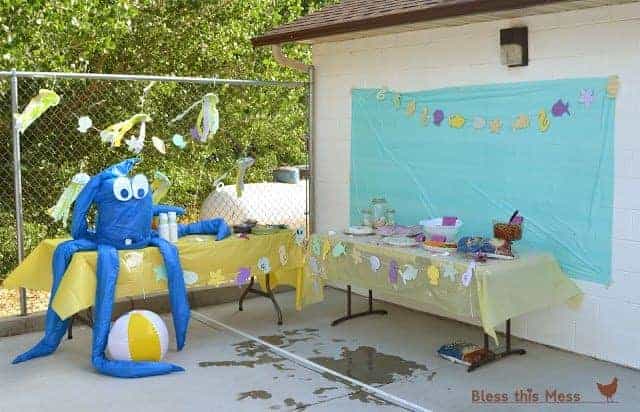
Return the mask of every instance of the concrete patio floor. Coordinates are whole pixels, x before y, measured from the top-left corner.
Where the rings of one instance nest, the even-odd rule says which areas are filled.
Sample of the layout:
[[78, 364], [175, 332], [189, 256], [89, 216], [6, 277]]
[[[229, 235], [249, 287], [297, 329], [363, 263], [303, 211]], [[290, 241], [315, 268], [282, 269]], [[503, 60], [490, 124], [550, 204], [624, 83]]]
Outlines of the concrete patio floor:
[[[597, 411], [602, 410], [637, 411], [640, 403], [640, 372], [532, 343], [515, 340], [514, 346], [527, 349], [527, 355], [508, 358], [468, 374], [465, 367], [440, 359], [435, 352], [440, 345], [456, 338], [481, 343], [481, 330], [475, 327], [386, 304], [376, 304], [389, 310], [389, 315], [365, 317], [331, 328], [330, 321], [340, 316], [344, 306], [344, 292], [328, 289], [325, 303], [311, 306], [299, 313], [294, 310], [294, 293], [283, 293], [278, 295], [285, 317], [285, 324], [279, 327], [275, 324], [271, 302], [261, 298], [248, 300], [242, 313], [234, 303], [195, 309], [199, 313], [218, 320], [315, 362], [434, 411], [465, 411], [474, 410], [497, 411]], [[327, 411], [396, 410], [400, 408], [362, 392], [330, 376], [325, 376], [303, 367], [226, 330], [214, 328], [192, 319], [187, 345], [181, 353], [170, 350], [166, 360], [186, 367], [185, 373], [135, 380], [114, 379], [96, 374], [90, 366], [90, 329], [77, 326], [74, 339], [65, 342], [54, 355], [15, 366], [8, 364], [13, 357], [36, 342], [41, 332], [0, 339], [0, 411], [167, 411], [235, 411], [288, 410]], [[523, 388], [539, 393], [542, 401], [547, 390], [580, 395], [582, 404], [472, 404], [472, 390], [508, 394], [513, 402], [513, 391]], [[612, 403], [606, 404], [595, 383], [609, 383], [615, 375], [620, 382]], [[355, 298], [354, 307], [366, 307], [365, 299]]]

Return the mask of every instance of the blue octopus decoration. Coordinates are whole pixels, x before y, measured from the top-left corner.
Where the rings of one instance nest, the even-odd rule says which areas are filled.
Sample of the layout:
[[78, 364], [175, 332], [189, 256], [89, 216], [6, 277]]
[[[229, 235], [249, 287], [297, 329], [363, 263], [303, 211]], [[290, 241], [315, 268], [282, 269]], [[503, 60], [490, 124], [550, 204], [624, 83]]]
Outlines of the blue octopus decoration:
[[[51, 304], [72, 256], [77, 252], [97, 250], [97, 279], [91, 360], [94, 367], [100, 373], [116, 377], [133, 378], [165, 374], [185, 370], [179, 366], [163, 362], [142, 362], [111, 360], [104, 356], [109, 333], [119, 269], [118, 250], [140, 249], [149, 246], [158, 247], [163, 257], [167, 273], [169, 295], [178, 351], [184, 347], [190, 315], [190, 310], [177, 246], [159, 237], [152, 227], [153, 215], [173, 211], [180, 215], [184, 214], [184, 209], [165, 205], [153, 205], [148, 182], [144, 175], [128, 176], [139, 159], [132, 158], [113, 165], [91, 178], [76, 200], [73, 212], [71, 231], [72, 239], [59, 244], [54, 252], [52, 265], [53, 281], [49, 306], [46, 316], [44, 337], [33, 348], [13, 359], [14, 364], [52, 354], [58, 347], [70, 324], [70, 319], [62, 320], [52, 308]], [[217, 218], [179, 226], [179, 236], [199, 233], [216, 235], [218, 241], [230, 235], [230, 229], [223, 219]], [[96, 206], [96, 220], [95, 231], [89, 229], [87, 219], [92, 205]]]

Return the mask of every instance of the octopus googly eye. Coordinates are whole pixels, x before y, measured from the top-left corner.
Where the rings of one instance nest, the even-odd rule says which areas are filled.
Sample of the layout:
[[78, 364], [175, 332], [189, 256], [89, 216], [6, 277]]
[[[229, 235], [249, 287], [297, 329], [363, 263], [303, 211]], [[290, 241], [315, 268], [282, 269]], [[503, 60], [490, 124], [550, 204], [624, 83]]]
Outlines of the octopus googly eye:
[[133, 192], [133, 196], [137, 199], [141, 199], [145, 197], [149, 191], [149, 184], [147, 179], [145, 175], [140, 174], [133, 177], [131, 181], [132, 190]]
[[116, 199], [120, 201], [127, 201], [131, 199], [133, 194], [130, 180], [126, 177], [119, 177], [114, 180], [113, 186], [113, 193]]

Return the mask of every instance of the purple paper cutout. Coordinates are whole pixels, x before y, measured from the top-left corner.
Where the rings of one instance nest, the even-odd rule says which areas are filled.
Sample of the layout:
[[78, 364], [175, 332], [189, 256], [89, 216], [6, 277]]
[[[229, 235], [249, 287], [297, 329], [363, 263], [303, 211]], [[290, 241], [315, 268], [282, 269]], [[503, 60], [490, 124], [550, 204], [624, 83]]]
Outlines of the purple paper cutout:
[[580, 93], [579, 102], [583, 104], [588, 109], [593, 102], [595, 98], [595, 93], [593, 89], [582, 89]]
[[554, 117], [560, 117], [564, 114], [570, 115], [569, 108], [569, 102], [564, 103], [560, 98], [552, 107], [551, 111]]
[[190, 133], [193, 139], [198, 142], [204, 142], [205, 140], [199, 133], [196, 127], [192, 127], [190, 130]]
[[251, 273], [250, 268], [245, 267], [241, 267], [243, 268], [240, 268], [236, 277], [236, 284], [238, 285], [242, 285], [248, 282], [251, 276]]
[[444, 112], [440, 109], [438, 109], [434, 111], [433, 115], [433, 119], [434, 123], [436, 126], [440, 126], [440, 125], [444, 119]]
[[446, 216], [442, 218], [442, 225], [445, 226], [455, 226], [457, 221], [457, 217], [447, 216]]
[[397, 284], [398, 280], [399, 272], [398, 264], [395, 260], [391, 260], [389, 270], [389, 281], [393, 284]]

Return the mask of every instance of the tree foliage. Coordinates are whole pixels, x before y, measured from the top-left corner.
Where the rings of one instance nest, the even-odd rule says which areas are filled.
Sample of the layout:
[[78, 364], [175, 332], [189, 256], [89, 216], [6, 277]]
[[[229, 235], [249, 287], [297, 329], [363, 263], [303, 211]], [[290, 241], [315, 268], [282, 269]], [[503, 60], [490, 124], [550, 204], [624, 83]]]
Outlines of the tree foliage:
[[[268, 48], [253, 49], [249, 39], [335, 0], [223, 0], [207, 1], [171, 0], [108, 1], [98, 0], [0, 0], [0, 69], [5, 70], [151, 74], [228, 78], [306, 81], [306, 75], [280, 66], [273, 59]], [[146, 97], [144, 109], [154, 120], [147, 126], [147, 136], [157, 135], [165, 140], [170, 149], [166, 157], [157, 153], [148, 142], [143, 153], [142, 171], [149, 173], [158, 170], [165, 172], [174, 182], [169, 201], [187, 206], [193, 216], [217, 175], [228, 169], [240, 155], [251, 155], [257, 159], [256, 165], [249, 170], [248, 181], [269, 180], [273, 169], [279, 165], [305, 163], [304, 139], [306, 132], [306, 89], [206, 86], [175, 83], [156, 83]], [[53, 204], [70, 177], [81, 169], [93, 174], [114, 161], [130, 156], [125, 147], [114, 149], [101, 145], [97, 133], [82, 135], [75, 129], [78, 115], [90, 114], [98, 128], [104, 128], [141, 110], [140, 97], [147, 83], [95, 81], [25, 79], [20, 81], [19, 101], [22, 108], [41, 86], [52, 88], [62, 95], [62, 102], [35, 123], [21, 139], [25, 223], [28, 229], [27, 243], [30, 248], [42, 237], [60, 234], [61, 226], [53, 224], [44, 211]], [[172, 126], [167, 122], [208, 91], [215, 91], [220, 97], [221, 127], [215, 138], [203, 145], [191, 143], [183, 152], [171, 147], [170, 138], [173, 133], [187, 135], [198, 111]], [[0, 186], [0, 214], [3, 224], [0, 234], [0, 276], [16, 264], [13, 227], [13, 185]], [[3, 182], [13, 182], [8, 81], [0, 82], [2, 127], [0, 131], [0, 175]], [[290, 57], [310, 62], [310, 49], [303, 45], [288, 45], [285, 50]]]

